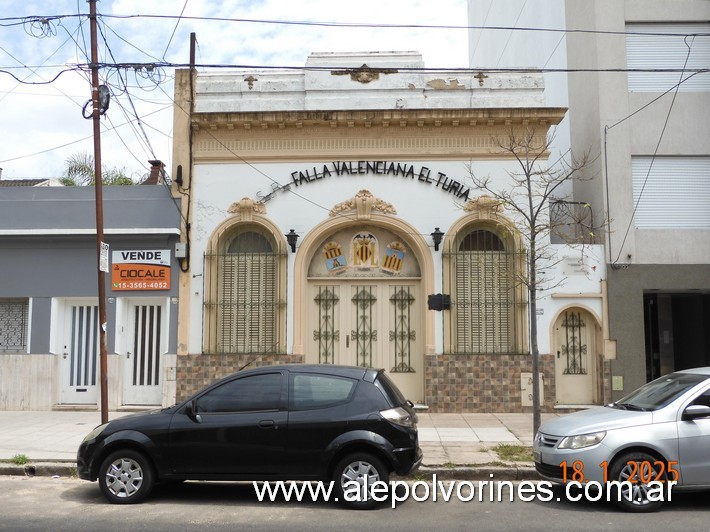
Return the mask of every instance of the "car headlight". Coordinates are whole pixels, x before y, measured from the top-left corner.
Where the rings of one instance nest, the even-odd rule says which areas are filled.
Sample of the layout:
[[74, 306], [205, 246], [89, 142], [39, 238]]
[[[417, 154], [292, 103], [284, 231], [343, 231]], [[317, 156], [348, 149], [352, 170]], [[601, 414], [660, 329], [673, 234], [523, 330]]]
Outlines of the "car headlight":
[[601, 442], [607, 434], [604, 430], [599, 432], [591, 433], [566, 437], [562, 439], [558, 446], [559, 449], [579, 449], [595, 445]]
[[96, 427], [85, 437], [83, 441], [85, 442], [90, 441], [99, 436], [108, 425], [108, 423], [103, 424]]

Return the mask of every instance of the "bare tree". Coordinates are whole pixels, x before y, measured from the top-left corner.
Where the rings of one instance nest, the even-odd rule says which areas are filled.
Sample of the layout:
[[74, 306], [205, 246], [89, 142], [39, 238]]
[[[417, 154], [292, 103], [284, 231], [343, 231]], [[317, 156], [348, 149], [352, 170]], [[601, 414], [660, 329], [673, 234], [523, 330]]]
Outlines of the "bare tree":
[[[95, 186], [95, 166], [93, 156], [85, 152], [72, 155], [66, 161], [66, 166], [63, 177], [59, 181], [66, 186]], [[126, 175], [125, 169], [111, 168], [102, 167], [102, 183], [106, 185], [130, 185], [135, 184], [133, 180]]]
[[[541, 422], [541, 412], [539, 382], [539, 358], [537, 312], [537, 297], [540, 290], [551, 288], [549, 279], [543, 273], [554, 264], [554, 259], [547, 243], [551, 234], [570, 236], [578, 243], [589, 243], [595, 241], [595, 229], [590, 219], [591, 207], [582, 203], [582, 210], [571, 208], [574, 202], [566, 202], [561, 193], [564, 184], [589, 178], [583, 174], [591, 162], [588, 152], [575, 159], [570, 151], [552, 166], [547, 160], [554, 135], [547, 136], [545, 131], [529, 127], [511, 128], [506, 135], [495, 139], [495, 144], [502, 154], [513, 157], [517, 164], [516, 171], [509, 171], [507, 180], [494, 180], [489, 176], [477, 176], [471, 166], [469, 170], [474, 186], [504, 207], [514, 212], [523, 237], [526, 243], [526, 271], [520, 275], [518, 281], [526, 287], [528, 297], [533, 383], [533, 429], [536, 434]], [[560, 206], [566, 217], [550, 217], [550, 205]], [[580, 222], [585, 229], [577, 231], [564, 230], [564, 226], [575, 225], [580, 228]]]

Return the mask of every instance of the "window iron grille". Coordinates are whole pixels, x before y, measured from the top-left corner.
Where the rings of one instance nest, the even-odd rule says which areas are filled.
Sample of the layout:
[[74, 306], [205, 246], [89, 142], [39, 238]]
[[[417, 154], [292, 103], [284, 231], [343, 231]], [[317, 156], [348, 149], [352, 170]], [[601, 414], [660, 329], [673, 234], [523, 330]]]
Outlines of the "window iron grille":
[[204, 270], [207, 274], [206, 279], [204, 308], [205, 314], [205, 327], [203, 351], [207, 353], [267, 354], [284, 352], [285, 348], [281, 332], [285, 303], [280, 294], [280, 273], [283, 254], [268, 252], [239, 252], [219, 254], [206, 254], [204, 258]]
[[314, 300], [318, 308], [318, 319], [319, 329], [313, 331], [313, 339], [318, 342], [319, 359], [319, 363], [326, 364], [335, 364], [337, 346], [340, 338], [340, 332], [336, 327], [339, 323], [337, 318], [336, 307], [340, 299], [335, 292], [335, 286], [324, 286], [319, 288], [318, 293]]
[[393, 373], [414, 373], [415, 371], [411, 365], [411, 354], [412, 344], [416, 339], [416, 331], [411, 329], [412, 318], [411, 315], [411, 309], [416, 299], [411, 294], [409, 286], [395, 286], [393, 294], [390, 299], [394, 316], [394, 330], [389, 330], [389, 340], [394, 343], [395, 364], [391, 371]]
[[25, 299], [0, 299], [0, 352], [5, 353], [26, 353], [28, 345], [29, 300]]
[[565, 330], [565, 342], [561, 347], [562, 355], [566, 357], [566, 366], [563, 372], [564, 374], [577, 375], [587, 374], [584, 364], [587, 353], [587, 344], [582, 344], [583, 332], [583, 328], [587, 326], [582, 319], [580, 312], [570, 312], [566, 311], [562, 326]]
[[373, 329], [374, 317], [374, 309], [377, 299], [374, 293], [374, 287], [370, 286], [362, 286], [355, 294], [351, 300], [355, 307], [355, 319], [356, 329], [351, 331], [351, 340], [355, 341], [356, 353], [356, 362], [358, 366], [367, 367], [372, 367], [373, 342], [377, 341], [378, 331]]

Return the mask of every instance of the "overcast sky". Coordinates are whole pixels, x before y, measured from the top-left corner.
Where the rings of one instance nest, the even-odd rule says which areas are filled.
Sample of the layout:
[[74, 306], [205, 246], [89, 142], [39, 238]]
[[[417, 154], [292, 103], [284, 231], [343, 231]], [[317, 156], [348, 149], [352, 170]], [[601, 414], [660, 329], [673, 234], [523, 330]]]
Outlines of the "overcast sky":
[[[183, 16], [258, 20], [410, 25], [442, 25], [467, 26], [467, 0], [360, 0], [353, 2], [327, 0], [99, 0], [96, 7], [100, 15], [159, 15], [166, 18], [106, 18], [100, 19], [99, 60], [108, 63], [189, 62], [189, 34], [197, 33], [197, 64], [303, 66], [310, 52], [376, 51], [413, 50], [421, 53], [427, 67], [458, 68], [467, 67], [467, 33], [465, 29], [352, 28], [181, 19], [177, 19], [185, 6]], [[82, 108], [90, 97], [90, 74], [75, 69], [76, 65], [89, 63], [90, 37], [88, 20], [75, 15], [89, 13], [89, 4], [84, 0], [0, 0], [0, 165], [3, 179], [56, 178], [62, 175], [67, 157], [83, 152], [93, 154], [92, 121], [82, 118]], [[148, 172], [148, 160], [157, 157], [171, 169], [173, 69], [167, 68], [154, 74], [154, 79], [139, 77], [134, 70], [100, 72], [102, 83], [108, 81], [113, 90], [111, 106], [102, 122], [102, 161], [108, 168], [122, 168], [136, 180]], [[69, 15], [59, 20], [50, 18], [46, 24], [22, 24], [13, 17]], [[128, 85], [128, 94], [120, 88], [124, 82]]]

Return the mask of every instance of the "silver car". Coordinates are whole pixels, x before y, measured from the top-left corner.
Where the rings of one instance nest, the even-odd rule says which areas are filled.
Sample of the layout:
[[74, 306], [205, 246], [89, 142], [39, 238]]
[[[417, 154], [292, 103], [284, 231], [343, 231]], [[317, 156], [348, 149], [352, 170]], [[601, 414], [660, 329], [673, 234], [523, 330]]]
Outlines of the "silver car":
[[582, 485], [596, 483], [605, 490], [611, 500], [626, 510], [640, 512], [657, 510], [668, 496], [659, 497], [658, 486], [672, 486], [672, 494], [681, 489], [710, 489], [710, 366], [675, 372], [648, 383], [617, 402], [576, 412], [543, 423], [535, 437], [533, 451], [537, 471], [544, 479], [557, 483], [578, 482]]

